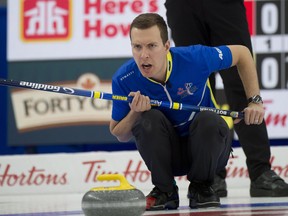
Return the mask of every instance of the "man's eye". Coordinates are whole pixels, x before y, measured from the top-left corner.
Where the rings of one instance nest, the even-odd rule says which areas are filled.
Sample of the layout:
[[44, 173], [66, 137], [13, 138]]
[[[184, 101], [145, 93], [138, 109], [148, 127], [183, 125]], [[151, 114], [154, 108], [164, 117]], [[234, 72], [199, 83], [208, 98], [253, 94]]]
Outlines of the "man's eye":
[[149, 48], [153, 48], [157, 46], [156, 44], [149, 44]]
[[136, 49], [141, 49], [141, 46], [139, 45], [134, 45], [133, 48]]

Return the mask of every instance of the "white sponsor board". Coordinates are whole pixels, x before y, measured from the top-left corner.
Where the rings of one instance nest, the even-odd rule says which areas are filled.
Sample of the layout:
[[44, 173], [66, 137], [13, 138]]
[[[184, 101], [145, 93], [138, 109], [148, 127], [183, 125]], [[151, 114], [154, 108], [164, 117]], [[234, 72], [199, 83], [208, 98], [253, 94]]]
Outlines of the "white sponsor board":
[[[111, 186], [119, 185], [119, 182], [100, 182], [96, 180], [96, 177], [101, 174], [119, 173], [124, 175], [130, 184], [143, 191], [148, 191], [152, 189], [151, 176], [145, 164], [137, 151], [122, 151], [118, 152], [96, 152], [84, 153], [62, 154], [27, 155], [5, 156], [0, 157], [0, 194], [32, 194], [55, 193], [85, 193], [94, 187]], [[228, 188], [243, 188], [249, 192], [250, 182], [245, 162], [246, 159], [241, 148], [235, 148], [233, 154], [235, 158], [230, 158], [227, 167], [227, 180]], [[288, 146], [283, 147], [272, 147], [271, 163], [273, 170], [288, 182], [288, 169], [287, 156]], [[189, 183], [185, 176], [180, 177], [175, 177], [177, 184], [181, 190], [187, 190]]]
[[117, 57], [130, 57], [131, 53], [129, 35], [130, 23], [139, 14], [145, 12], [153, 12], [158, 13], [165, 17], [165, 13], [164, 0], [63, 0], [59, 1], [55, 0], [31, 0], [27, 1], [19, 0], [8, 1], [8, 61], [31, 60], [64, 59], [101, 58], [106, 57], [110, 58]]
[[266, 90], [262, 90], [261, 93], [263, 97], [264, 105], [266, 111], [265, 116], [265, 117], [268, 133], [269, 138], [272, 139], [287, 138], [288, 136], [288, 91], [286, 90], [272, 90], [270, 91]]
[[[164, 4], [165, 0], [78, 0], [31, 0], [27, 1], [19, 0], [8, 1], [8, 61], [14, 61], [60, 59], [104, 58], [130, 57], [131, 55], [129, 35], [130, 23], [138, 14], [145, 12], [151, 12], [160, 13], [166, 20], [166, 10]], [[264, 35], [252, 35], [251, 37], [253, 44], [254, 52], [258, 53], [277, 52], [283, 52], [287, 51], [287, 36], [279, 35], [268, 36]], [[273, 46], [266, 47], [268, 39]]]
[[[265, 110], [265, 117], [264, 117], [266, 122], [269, 139], [282, 139], [288, 137], [288, 99], [287, 101], [288, 95], [288, 91], [285, 89], [278, 90], [261, 90], [261, 95], [263, 99]], [[216, 89], [223, 89], [223, 85], [222, 80], [219, 74], [217, 74], [216, 79]], [[233, 127], [233, 121], [229, 118], [225, 118], [230, 127]], [[227, 106], [221, 109], [230, 109]], [[235, 138], [238, 139], [236, 132], [235, 134]]]

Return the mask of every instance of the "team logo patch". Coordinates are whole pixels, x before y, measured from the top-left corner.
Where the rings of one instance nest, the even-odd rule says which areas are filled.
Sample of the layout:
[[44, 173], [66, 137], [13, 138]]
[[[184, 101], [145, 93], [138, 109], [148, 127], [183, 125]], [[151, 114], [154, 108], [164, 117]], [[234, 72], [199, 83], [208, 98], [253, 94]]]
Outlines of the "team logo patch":
[[194, 83], [185, 83], [184, 86], [186, 88], [178, 88], [177, 96], [178, 95], [182, 97], [180, 98], [183, 98], [189, 95], [193, 95], [194, 93], [197, 89], [198, 88], [194, 85], [192, 84]]
[[22, 21], [21, 26], [21, 30], [22, 38], [27, 41], [40, 40], [56, 40], [60, 39], [64, 40], [70, 38], [71, 26], [71, 13], [72, 15], [71, 6], [71, 0], [23, 0], [21, 6], [22, 6], [21, 13], [21, 19]]

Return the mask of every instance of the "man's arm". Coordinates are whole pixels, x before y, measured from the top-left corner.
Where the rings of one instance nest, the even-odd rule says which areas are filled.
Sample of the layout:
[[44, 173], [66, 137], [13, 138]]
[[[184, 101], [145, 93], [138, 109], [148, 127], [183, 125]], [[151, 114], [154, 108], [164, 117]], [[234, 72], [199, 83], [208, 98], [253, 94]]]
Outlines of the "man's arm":
[[[239, 73], [241, 79], [245, 90], [247, 99], [255, 95], [259, 95], [260, 93], [257, 72], [254, 60], [248, 48], [244, 46], [238, 45], [228, 45], [232, 53], [232, 66], [237, 66]], [[249, 103], [247, 108], [244, 109], [245, 115], [245, 123], [249, 125], [250, 124], [258, 124], [262, 123], [264, 117], [265, 111], [262, 103], [258, 104], [253, 103]]]
[[113, 118], [110, 122], [110, 130], [111, 134], [115, 136], [121, 142], [127, 142], [132, 139], [133, 135], [132, 133], [132, 129], [135, 124], [139, 119], [142, 112], [147, 111], [151, 109], [151, 106], [149, 97], [140, 94], [140, 90], [136, 92], [132, 92], [128, 95], [133, 97], [132, 101], [129, 105], [131, 109], [129, 113], [120, 121], [114, 121]]
[[133, 126], [136, 122], [138, 118], [139, 115], [140, 114], [133, 111], [130, 111], [126, 117], [119, 122], [117, 121], [111, 120], [110, 123], [110, 130], [111, 134], [115, 136], [121, 142], [127, 142], [132, 139], [133, 135], [132, 132], [132, 128]]

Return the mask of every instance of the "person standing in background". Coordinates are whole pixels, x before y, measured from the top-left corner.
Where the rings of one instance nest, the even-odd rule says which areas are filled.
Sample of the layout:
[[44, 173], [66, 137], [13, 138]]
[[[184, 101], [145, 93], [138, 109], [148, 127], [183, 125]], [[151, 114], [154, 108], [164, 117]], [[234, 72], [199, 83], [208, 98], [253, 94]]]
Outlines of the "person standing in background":
[[[240, 44], [246, 46], [253, 56], [251, 40], [246, 15], [244, 0], [166, 0], [165, 5], [168, 25], [172, 32], [172, 38], [177, 46], [185, 46], [199, 44], [210, 46], [214, 46]], [[246, 156], [246, 162], [251, 182], [250, 189], [250, 197], [279, 197], [288, 196], [288, 184], [271, 169], [270, 159], [271, 155], [270, 146], [265, 120], [259, 125], [247, 125], [242, 121], [233, 126], [239, 138], [240, 143]], [[231, 110], [243, 110], [250, 103], [263, 103], [259, 94], [250, 99], [246, 97], [244, 89], [236, 67], [231, 68], [219, 71], [223, 81], [226, 98]], [[227, 197], [226, 170], [224, 169], [215, 176], [213, 187], [220, 197]], [[212, 88], [215, 94], [215, 74], [209, 77]]]

